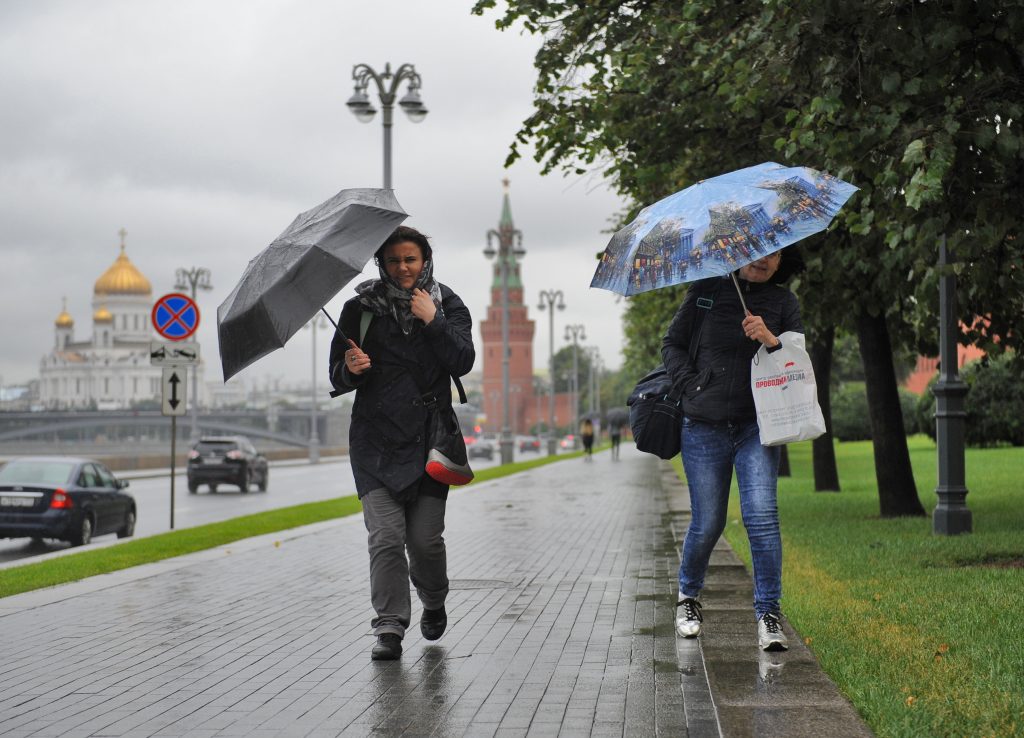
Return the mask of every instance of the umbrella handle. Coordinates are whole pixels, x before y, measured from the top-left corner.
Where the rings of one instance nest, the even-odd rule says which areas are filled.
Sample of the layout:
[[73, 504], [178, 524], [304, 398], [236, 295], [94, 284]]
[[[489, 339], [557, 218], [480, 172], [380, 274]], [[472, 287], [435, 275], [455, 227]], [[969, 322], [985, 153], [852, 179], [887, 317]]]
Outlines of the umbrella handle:
[[327, 318], [334, 327], [337, 334], [341, 337], [343, 341], [348, 342], [349, 340], [347, 336], [343, 332], [338, 324], [331, 316], [324, 307], [321, 307], [321, 311]]
[[741, 290], [736, 276], [736, 272], [732, 272], [730, 275], [734, 284], [742, 306], [746, 316], [752, 315], [751, 314], [747, 307]]

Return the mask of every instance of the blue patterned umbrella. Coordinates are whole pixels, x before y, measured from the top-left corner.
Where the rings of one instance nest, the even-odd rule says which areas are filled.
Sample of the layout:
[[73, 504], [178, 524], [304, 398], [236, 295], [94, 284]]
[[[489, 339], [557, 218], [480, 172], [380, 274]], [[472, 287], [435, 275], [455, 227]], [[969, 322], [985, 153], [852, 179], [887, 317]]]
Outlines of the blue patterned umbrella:
[[835, 177], [806, 167], [786, 167], [769, 162], [699, 182], [643, 209], [633, 221], [614, 234], [605, 250], [590, 285], [626, 296], [714, 276], [725, 276], [750, 263], [827, 228], [842, 205], [858, 188]]

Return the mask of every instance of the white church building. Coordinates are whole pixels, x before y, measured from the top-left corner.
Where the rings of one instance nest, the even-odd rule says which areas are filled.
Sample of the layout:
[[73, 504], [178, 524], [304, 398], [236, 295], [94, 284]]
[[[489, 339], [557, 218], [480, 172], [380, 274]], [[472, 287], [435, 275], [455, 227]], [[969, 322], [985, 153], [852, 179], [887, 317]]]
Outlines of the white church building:
[[75, 340], [75, 321], [64, 306], [55, 321], [55, 336], [53, 349], [41, 359], [39, 391], [41, 405], [48, 409], [95, 409], [106, 410], [129, 409], [138, 401], [161, 400], [161, 368], [150, 364], [150, 342], [161, 341], [151, 326], [151, 313], [154, 302], [151, 283], [127, 257], [122, 229], [121, 252], [114, 262], [94, 283], [91, 333], [82, 340]]

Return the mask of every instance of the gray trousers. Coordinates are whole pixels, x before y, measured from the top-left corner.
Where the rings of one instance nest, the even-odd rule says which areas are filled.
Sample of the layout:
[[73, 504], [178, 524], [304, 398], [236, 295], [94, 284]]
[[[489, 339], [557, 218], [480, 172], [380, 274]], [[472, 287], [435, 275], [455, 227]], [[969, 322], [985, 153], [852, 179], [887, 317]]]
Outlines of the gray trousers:
[[449, 588], [447, 573], [445, 541], [443, 537], [446, 500], [422, 495], [406, 505], [398, 504], [384, 487], [369, 492], [361, 498], [364, 523], [368, 532], [371, 602], [377, 616], [370, 621], [375, 635], [393, 633], [403, 637], [411, 619], [410, 578], [425, 609], [443, 608]]

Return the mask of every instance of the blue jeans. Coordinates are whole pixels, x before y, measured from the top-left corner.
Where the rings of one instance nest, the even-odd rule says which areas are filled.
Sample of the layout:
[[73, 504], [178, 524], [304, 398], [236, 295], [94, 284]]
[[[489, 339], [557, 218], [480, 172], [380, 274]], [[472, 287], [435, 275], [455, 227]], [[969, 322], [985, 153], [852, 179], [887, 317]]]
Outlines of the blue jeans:
[[780, 452], [778, 447], [765, 447], [761, 445], [756, 421], [745, 425], [722, 424], [716, 425], [685, 419], [682, 431], [682, 459], [689, 487], [692, 519], [685, 537], [679, 574], [680, 597], [696, 597], [702, 590], [711, 553], [726, 524], [728, 499], [734, 466], [736, 470], [742, 516], [752, 555], [754, 586], [754, 606], [757, 619], [767, 612], [780, 613], [782, 550], [777, 505], [777, 476]]

